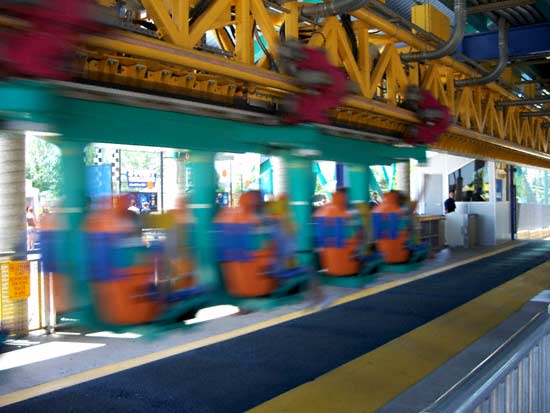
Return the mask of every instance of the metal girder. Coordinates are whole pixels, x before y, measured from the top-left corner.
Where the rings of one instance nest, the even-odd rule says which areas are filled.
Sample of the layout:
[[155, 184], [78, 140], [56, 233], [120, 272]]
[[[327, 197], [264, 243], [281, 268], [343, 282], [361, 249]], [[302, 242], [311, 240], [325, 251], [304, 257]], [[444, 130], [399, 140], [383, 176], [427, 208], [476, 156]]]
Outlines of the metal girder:
[[537, 112], [522, 112], [520, 113], [520, 117], [535, 117], [550, 116], [550, 111], [539, 111]]
[[495, 103], [495, 107], [499, 108], [503, 107], [512, 106], [533, 105], [540, 104], [545, 104], [550, 103], [550, 95], [549, 97], [532, 99], [521, 99], [513, 101], [504, 101]]
[[[354, 56], [353, 41], [339, 20], [332, 17], [306, 24], [300, 16], [303, 2], [285, 2], [283, 7], [274, 12], [260, 0], [212, 0], [201, 14], [188, 18], [194, 11], [195, 0], [142, 1], [162, 36], [162, 40], [128, 32], [113, 30], [107, 35], [95, 35], [83, 39], [77, 62], [82, 77], [99, 82], [193, 98], [199, 92], [201, 99], [222, 101], [227, 104], [260, 100], [272, 104], [279, 103], [287, 93], [301, 92], [289, 77], [265, 68], [267, 59], [254, 60], [254, 29], [266, 40], [266, 48], [275, 58], [281, 32], [289, 38], [301, 38], [311, 46], [324, 47], [332, 62], [343, 69], [359, 87], [360, 93], [349, 97], [334, 112], [332, 118], [340, 124], [353, 125], [359, 130], [371, 127], [389, 131], [397, 136], [418, 121], [413, 113], [399, 107], [409, 84], [418, 84], [430, 91], [438, 100], [449, 107], [458, 122], [449, 129], [449, 136], [476, 142], [493, 139], [490, 145], [513, 143], [518, 146], [506, 150], [518, 153], [521, 148], [530, 151], [548, 150], [548, 145], [541, 147], [540, 142], [547, 140], [546, 129], [540, 128], [541, 118], [522, 118], [515, 107], [508, 108], [505, 115], [494, 107], [495, 102], [517, 99], [517, 95], [495, 83], [480, 87], [454, 88], [454, 80], [480, 75], [473, 67], [448, 56], [427, 64], [411, 63], [405, 66], [400, 58], [402, 52], [435, 48], [436, 43], [428, 43], [411, 31], [397, 26], [370, 8], [354, 11], [353, 30], [357, 39], [358, 56]], [[218, 45], [226, 54], [195, 50], [202, 47], [206, 34], [218, 34]], [[368, 31], [382, 31], [385, 36], [377, 36]], [[377, 44], [376, 54], [372, 52], [373, 43]]]
[[[363, 9], [355, 12], [351, 14], [369, 27], [376, 28], [384, 32], [389, 38], [388, 43], [392, 43], [391, 38], [396, 42], [404, 42], [414, 49], [423, 50], [431, 47], [413, 33], [407, 30], [400, 28], [394, 24], [386, 20], [374, 12]], [[470, 77], [480, 75], [477, 71], [473, 69], [469, 66], [450, 57], [445, 57], [438, 60], [437, 63], [453, 69], [460, 74]], [[513, 99], [513, 94], [495, 83], [487, 85], [490, 90]]]
[[[391, 130], [402, 133], [407, 125], [418, 121], [413, 114], [397, 107], [396, 93], [402, 93], [410, 78], [405, 73], [399, 58], [399, 51], [390, 43], [369, 73], [365, 71], [373, 61], [364, 53], [358, 63], [353, 57], [343, 34], [337, 21], [326, 19], [321, 31], [332, 47], [336, 47], [332, 52], [337, 64], [343, 65], [354, 81], [358, 82], [365, 96], [356, 96], [347, 98], [344, 104], [356, 111], [351, 117], [340, 111], [336, 118], [360, 124], [387, 127]], [[469, 88], [457, 94], [449, 81], [457, 77], [457, 71], [476, 73], [465, 65], [447, 57], [450, 62], [450, 66], [438, 62], [425, 66], [425, 70], [419, 72], [411, 71], [409, 76], [422, 76], [422, 86], [431, 90], [437, 98], [450, 107], [462, 126], [451, 126], [451, 132], [457, 135], [478, 139], [477, 133], [486, 131], [491, 135], [538, 149], [537, 143], [541, 140], [541, 128], [523, 126], [518, 112], [511, 112], [505, 119], [495, 111], [493, 104], [504, 97], [515, 99], [515, 96], [494, 83], [487, 86], [491, 95], [493, 111], [487, 111], [482, 102], [487, 99], [487, 88]], [[265, 87], [268, 93], [292, 92], [297, 90], [288, 79], [281, 75], [252, 65], [170, 45], [164, 42], [131, 34], [118, 34], [109, 39], [95, 37], [87, 42], [101, 49], [122, 51], [128, 55], [145, 57], [154, 61], [162, 61], [229, 77]], [[370, 15], [363, 24], [368, 23], [363, 33], [369, 39], [367, 28], [374, 25], [388, 29], [388, 23]], [[388, 125], [380, 125], [378, 121], [369, 120], [369, 114], [381, 116]], [[392, 32], [388, 30], [390, 37], [401, 36], [406, 37], [409, 32], [403, 31]], [[375, 101], [373, 97], [380, 96], [381, 92], [389, 104]], [[385, 91], [381, 91], [380, 86], [383, 81], [386, 85]], [[323, 38], [315, 35], [312, 39], [318, 40]]]
[[[184, 5], [182, 1], [181, 7], [178, 7], [170, 16], [170, 11], [165, 8], [161, 1], [153, 0], [142, 0], [143, 5], [154, 20], [161, 33], [166, 39], [172, 43], [183, 46], [188, 44], [189, 29], [188, 24], [186, 25], [181, 22], [188, 21], [188, 16], [181, 12], [184, 6], [186, 10], [189, 10], [189, 1]], [[175, 21], [177, 17], [181, 21]]]
[[492, 3], [481, 4], [476, 6], [467, 8], [467, 14], [470, 15], [505, 9], [534, 4], [536, 3], [536, 0], [505, 0]]
[[[545, 23], [541, 24], [517, 27], [509, 29], [509, 55], [511, 59], [532, 54], [550, 52], [550, 23]], [[467, 56], [477, 61], [481, 61], [497, 59], [499, 55], [498, 50], [498, 35], [496, 31], [494, 32], [489, 32], [466, 35], [459, 50]]]
[[528, 80], [523, 80], [515, 82], [515, 84], [521, 85], [526, 84], [550, 84], [550, 78], [534, 78], [536, 79]]

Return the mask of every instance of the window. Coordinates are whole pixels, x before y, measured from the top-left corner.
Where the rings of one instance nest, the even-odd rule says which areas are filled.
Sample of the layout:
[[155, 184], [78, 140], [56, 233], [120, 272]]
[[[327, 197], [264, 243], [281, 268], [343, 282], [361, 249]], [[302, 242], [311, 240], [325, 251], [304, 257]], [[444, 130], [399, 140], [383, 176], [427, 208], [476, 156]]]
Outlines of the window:
[[459, 202], [482, 202], [489, 201], [489, 194], [490, 188], [487, 162], [482, 160], [475, 160], [448, 175], [449, 187], [449, 191], [455, 191], [455, 200]]
[[529, 203], [544, 204], [548, 203], [548, 172], [544, 170], [536, 168], [521, 167], [517, 167], [515, 176], [516, 190], [518, 201], [521, 203]]

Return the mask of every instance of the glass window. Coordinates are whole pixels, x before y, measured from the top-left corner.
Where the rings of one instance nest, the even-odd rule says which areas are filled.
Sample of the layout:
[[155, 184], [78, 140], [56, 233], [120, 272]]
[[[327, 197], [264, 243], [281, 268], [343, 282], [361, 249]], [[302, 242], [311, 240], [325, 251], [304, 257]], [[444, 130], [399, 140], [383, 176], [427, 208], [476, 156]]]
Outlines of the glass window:
[[474, 160], [461, 168], [451, 173], [448, 178], [449, 184], [449, 191], [455, 191], [455, 200], [459, 202], [482, 202], [489, 201], [489, 195], [490, 187], [488, 169], [488, 162], [481, 160]]
[[546, 171], [542, 169], [522, 167], [516, 167], [515, 181], [518, 201], [521, 203], [529, 203], [546, 204], [548, 195], [548, 180]]

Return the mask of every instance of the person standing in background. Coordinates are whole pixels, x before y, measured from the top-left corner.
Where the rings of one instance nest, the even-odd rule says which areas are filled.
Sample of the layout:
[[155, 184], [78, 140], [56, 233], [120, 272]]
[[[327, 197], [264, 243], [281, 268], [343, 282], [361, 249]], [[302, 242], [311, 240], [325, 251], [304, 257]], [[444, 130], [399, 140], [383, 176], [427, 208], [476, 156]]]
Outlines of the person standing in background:
[[142, 203], [142, 208], [140, 212], [143, 215], [150, 214], [151, 212], [151, 210], [149, 206], [149, 202], [146, 201]]
[[36, 236], [37, 224], [33, 209], [31, 206], [27, 206], [26, 211], [27, 238], [27, 250], [33, 250], [35, 242]]
[[450, 191], [449, 192], [449, 198], [444, 202], [445, 214], [451, 213], [455, 211], [456, 210], [456, 206], [454, 198], [455, 194], [456, 193], [452, 190]]
[[374, 191], [373, 191], [371, 196], [371, 200], [369, 201], [369, 205], [371, 209], [372, 209], [380, 204], [380, 200], [378, 198], [378, 193]]
[[130, 207], [128, 207], [128, 211], [130, 211], [138, 215], [140, 214], [140, 210], [139, 209], [136, 205], [136, 202], [133, 198], [130, 202]]

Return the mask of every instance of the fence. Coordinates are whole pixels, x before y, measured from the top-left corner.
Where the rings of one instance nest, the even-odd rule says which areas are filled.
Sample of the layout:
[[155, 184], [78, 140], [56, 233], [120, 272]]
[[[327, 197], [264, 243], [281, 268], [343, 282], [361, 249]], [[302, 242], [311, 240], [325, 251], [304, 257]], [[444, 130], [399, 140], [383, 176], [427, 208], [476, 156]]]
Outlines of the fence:
[[488, 412], [550, 413], [550, 319], [549, 314], [539, 313], [511, 337], [480, 365], [421, 413], [483, 413]]

